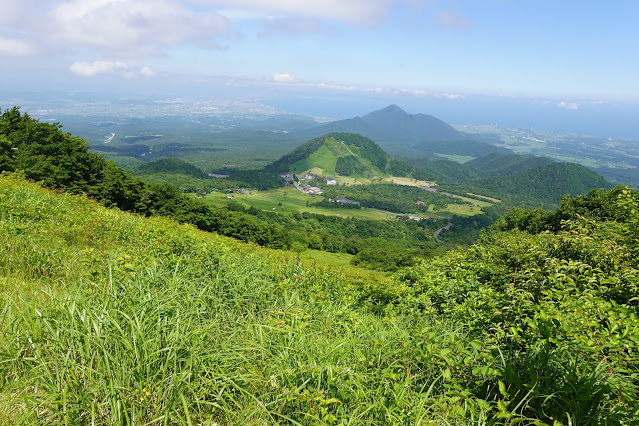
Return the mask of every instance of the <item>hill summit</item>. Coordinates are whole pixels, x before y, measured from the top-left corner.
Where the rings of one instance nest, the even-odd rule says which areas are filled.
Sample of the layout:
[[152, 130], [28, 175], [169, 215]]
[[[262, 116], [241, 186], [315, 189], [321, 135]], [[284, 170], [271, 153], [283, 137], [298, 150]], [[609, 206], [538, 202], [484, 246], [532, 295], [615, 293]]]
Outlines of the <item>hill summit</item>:
[[332, 132], [354, 132], [381, 142], [402, 140], [406, 142], [445, 141], [454, 141], [465, 140], [467, 136], [446, 123], [430, 115], [424, 114], [409, 114], [397, 105], [393, 104], [380, 110], [374, 111], [363, 116], [327, 123], [301, 132], [304, 136], [313, 137]]
[[334, 132], [310, 140], [293, 150], [265, 168], [266, 171], [300, 173], [310, 171], [316, 174], [327, 176], [377, 177], [386, 175], [409, 176], [414, 169], [406, 164], [393, 159], [372, 140], [359, 134]]

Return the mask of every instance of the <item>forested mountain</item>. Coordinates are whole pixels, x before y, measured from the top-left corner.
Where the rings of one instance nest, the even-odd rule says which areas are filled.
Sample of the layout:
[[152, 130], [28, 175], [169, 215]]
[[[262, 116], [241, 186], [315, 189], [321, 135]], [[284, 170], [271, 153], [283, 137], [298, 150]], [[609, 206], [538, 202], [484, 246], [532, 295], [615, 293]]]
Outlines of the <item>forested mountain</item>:
[[514, 175], [525, 170], [549, 164], [555, 161], [546, 157], [539, 157], [527, 155], [522, 155], [510, 153], [495, 153], [480, 157], [465, 163], [465, 166], [470, 168], [476, 171], [485, 177], [502, 176]]
[[294, 133], [305, 138], [310, 138], [333, 132], [342, 132], [357, 133], [374, 140], [384, 149], [394, 154], [400, 154], [408, 148], [415, 150], [425, 156], [434, 156], [438, 153], [458, 155], [479, 156], [491, 153], [502, 153], [511, 152], [504, 148], [500, 148], [481, 141], [472, 140], [472, 136], [460, 132], [444, 122], [432, 116], [424, 114], [409, 114], [396, 105], [391, 105], [381, 110], [375, 111], [360, 117], [332, 122]]
[[463, 163], [447, 160], [438, 160], [427, 158], [415, 158], [405, 160], [410, 164], [420, 169], [432, 180], [451, 182], [462, 182], [484, 178], [514, 175], [528, 169], [545, 165], [555, 162], [549, 158], [515, 154], [511, 153], [492, 153], [487, 155], [481, 156], [473, 160]]
[[391, 105], [380, 110], [369, 113], [361, 117], [336, 121], [298, 132], [307, 136], [317, 136], [328, 133], [337, 132], [343, 132], [358, 133], [377, 141], [391, 141], [401, 139], [407, 142], [438, 141], [465, 140], [467, 136], [440, 120], [432, 116], [424, 114], [409, 114], [396, 105]]
[[313, 169], [324, 176], [382, 177], [387, 175], [404, 176], [410, 176], [420, 172], [400, 161], [394, 160], [372, 140], [358, 134], [348, 133], [332, 133], [312, 139], [300, 146], [265, 168], [266, 171], [299, 173]]
[[584, 166], [572, 163], [559, 163], [553, 162], [542, 166], [530, 168], [519, 173], [509, 176], [502, 176], [469, 181], [456, 184], [445, 184], [440, 186], [452, 191], [477, 193], [497, 198], [510, 205], [517, 205], [523, 203], [529, 206], [543, 205], [549, 207], [557, 204], [560, 197], [565, 194], [571, 194], [576, 195], [585, 193], [594, 188], [611, 188], [613, 185], [600, 175]]
[[450, 160], [427, 158], [412, 158], [404, 160], [409, 164], [421, 170], [424, 174], [427, 180], [450, 182], [464, 182], [469, 180], [478, 179], [482, 177], [480, 173], [462, 163]]

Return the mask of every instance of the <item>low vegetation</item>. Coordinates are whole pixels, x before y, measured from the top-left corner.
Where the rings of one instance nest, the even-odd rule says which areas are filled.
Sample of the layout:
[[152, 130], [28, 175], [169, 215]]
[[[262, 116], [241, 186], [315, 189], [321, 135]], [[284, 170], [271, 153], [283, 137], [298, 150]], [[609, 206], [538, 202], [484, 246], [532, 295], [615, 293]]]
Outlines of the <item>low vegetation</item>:
[[626, 188], [565, 201], [555, 217], [517, 211], [506, 218], [469, 251], [459, 251], [404, 269], [391, 279], [342, 267], [338, 272], [298, 260], [295, 255], [266, 250], [177, 225], [166, 219], [145, 219], [105, 208], [83, 198], [52, 193], [13, 176], [0, 179], [0, 277], [2, 297], [0, 368], [0, 420], [4, 423], [165, 423], [416, 424], [431, 421], [446, 424], [615, 424], [630, 424], [638, 416], [636, 349], [639, 343], [637, 254], [639, 250], [638, 194]]

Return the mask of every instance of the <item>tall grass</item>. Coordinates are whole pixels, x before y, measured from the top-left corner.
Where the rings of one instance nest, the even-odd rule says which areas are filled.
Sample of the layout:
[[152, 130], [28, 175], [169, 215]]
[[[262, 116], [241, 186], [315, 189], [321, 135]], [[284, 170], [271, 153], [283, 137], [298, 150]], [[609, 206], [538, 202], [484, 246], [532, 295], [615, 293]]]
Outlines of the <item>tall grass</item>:
[[433, 419], [453, 423], [481, 410], [467, 408], [469, 401], [438, 400], [442, 395], [440, 360], [429, 365], [427, 354], [419, 352], [425, 333], [440, 337], [437, 349], [462, 346], [467, 342], [461, 332], [420, 323], [409, 317], [392, 317], [370, 309], [375, 299], [362, 296], [387, 283], [385, 277], [343, 269], [338, 273], [310, 264], [302, 264], [292, 255], [266, 251], [162, 220], [150, 220], [104, 209], [82, 198], [55, 195], [23, 182], [4, 178], [0, 192], [0, 291], [2, 295], [0, 322], [0, 424], [417, 424]]
[[[297, 258], [295, 254], [265, 249], [209, 234], [163, 219], [147, 219], [103, 208], [83, 198], [52, 193], [15, 178], [0, 178], [0, 424], [182, 425], [275, 424], [329, 425], [406, 424], [440, 425], [493, 424], [544, 424], [541, 420], [594, 425], [601, 419], [626, 425], [635, 393], [632, 385], [617, 394], [619, 412], [607, 415], [600, 410], [612, 390], [601, 388], [602, 376], [611, 374], [607, 365], [561, 362], [582, 357], [567, 348], [538, 345], [496, 346], [497, 339], [468, 334], [458, 323], [429, 314], [449, 302], [454, 318], [483, 309], [468, 298], [469, 308], [460, 311], [452, 296], [474, 282], [465, 280], [462, 253], [447, 257], [453, 272], [437, 267], [437, 261], [405, 272], [416, 277], [395, 281], [374, 272], [342, 267], [335, 271]], [[439, 283], [448, 298], [424, 298], [421, 278]], [[620, 383], [630, 383], [619, 369]]]

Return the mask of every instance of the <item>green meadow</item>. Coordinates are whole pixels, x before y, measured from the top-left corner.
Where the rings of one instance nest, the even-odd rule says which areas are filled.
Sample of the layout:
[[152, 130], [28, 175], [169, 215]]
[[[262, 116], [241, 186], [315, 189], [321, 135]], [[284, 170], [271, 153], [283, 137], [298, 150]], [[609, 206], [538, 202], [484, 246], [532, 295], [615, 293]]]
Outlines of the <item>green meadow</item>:
[[[218, 206], [225, 206], [231, 203], [240, 203], [246, 207], [254, 207], [259, 209], [287, 213], [295, 213], [306, 212], [334, 216], [379, 220], [394, 219], [398, 213], [392, 213], [368, 208], [354, 209], [327, 208], [315, 206], [315, 204], [323, 199], [323, 195], [315, 196], [310, 196], [293, 187], [263, 191], [245, 191], [245, 194], [234, 194], [232, 199], [228, 198], [226, 193], [219, 192], [206, 195], [204, 199]], [[465, 197], [458, 197], [467, 202], [476, 206], [456, 204], [449, 204], [447, 208], [434, 210], [431, 205], [428, 213], [410, 215], [418, 217], [426, 217], [445, 218], [455, 215], [470, 216], [482, 214], [481, 207], [492, 206], [492, 203]]]

